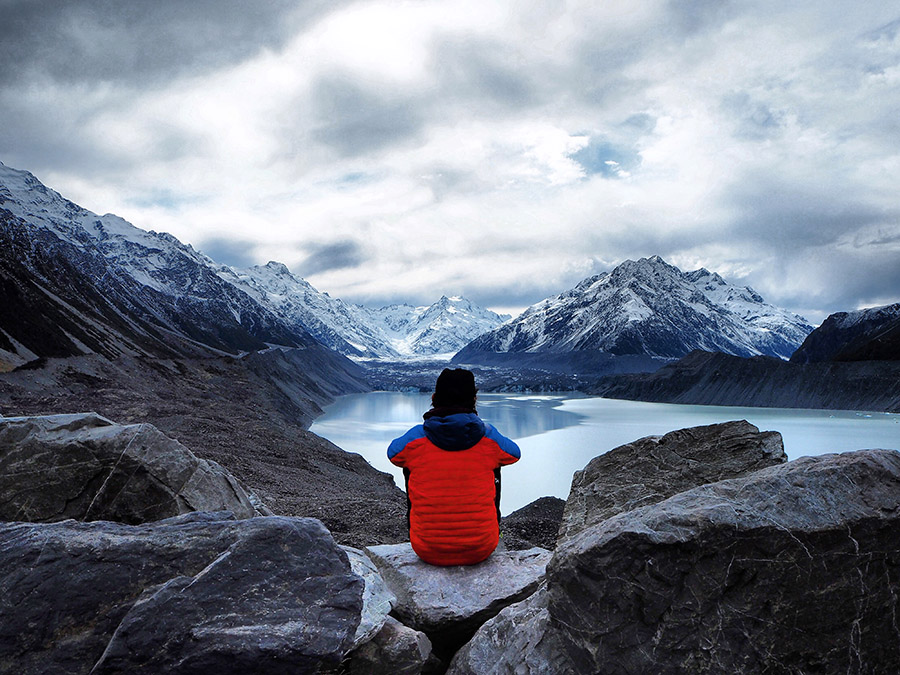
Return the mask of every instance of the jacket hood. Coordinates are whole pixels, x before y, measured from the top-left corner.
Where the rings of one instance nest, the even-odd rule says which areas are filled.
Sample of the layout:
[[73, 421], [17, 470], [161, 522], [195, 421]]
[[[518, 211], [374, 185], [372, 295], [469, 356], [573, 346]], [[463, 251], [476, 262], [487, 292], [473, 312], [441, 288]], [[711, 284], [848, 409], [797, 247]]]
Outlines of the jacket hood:
[[441, 415], [428, 416], [423, 423], [425, 436], [433, 443], [443, 450], [456, 451], [468, 449], [478, 443], [484, 436], [486, 431], [485, 424], [477, 414], [469, 412]]

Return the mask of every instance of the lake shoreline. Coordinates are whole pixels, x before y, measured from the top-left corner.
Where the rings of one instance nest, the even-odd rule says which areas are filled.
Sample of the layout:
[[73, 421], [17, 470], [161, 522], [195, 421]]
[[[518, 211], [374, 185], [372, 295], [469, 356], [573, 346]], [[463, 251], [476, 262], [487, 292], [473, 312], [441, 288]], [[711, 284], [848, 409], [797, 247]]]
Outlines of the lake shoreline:
[[[510, 513], [546, 495], [566, 499], [573, 474], [597, 456], [613, 448], [647, 436], [661, 435], [677, 429], [745, 419], [763, 431], [781, 432], [789, 458], [879, 447], [897, 449], [900, 436], [900, 415], [892, 413], [811, 409], [681, 405], [602, 398], [569, 391], [524, 393], [479, 393], [479, 414], [522, 447], [523, 461], [504, 469], [502, 513]], [[429, 407], [431, 393], [379, 391], [340, 397], [315, 420], [310, 430], [349, 452], [359, 454], [378, 470], [392, 474], [400, 488], [403, 484], [399, 471], [388, 462], [385, 451], [390, 441], [421, 421], [421, 416]]]

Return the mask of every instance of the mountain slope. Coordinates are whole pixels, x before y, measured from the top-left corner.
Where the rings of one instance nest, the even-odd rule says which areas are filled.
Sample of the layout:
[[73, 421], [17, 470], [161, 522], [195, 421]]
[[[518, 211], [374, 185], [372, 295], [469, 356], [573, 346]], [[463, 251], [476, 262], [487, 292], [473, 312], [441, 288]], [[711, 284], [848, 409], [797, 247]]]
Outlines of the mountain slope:
[[768, 304], [753, 289], [736, 287], [704, 269], [686, 273], [655, 256], [635, 261], [626, 261], [612, 271], [586, 279], [571, 290], [533, 305], [515, 319], [473, 341], [458, 354], [455, 360], [477, 359], [479, 352], [569, 352], [593, 350], [619, 355], [639, 354], [657, 357], [679, 357], [697, 349], [743, 356], [766, 355], [788, 358], [813, 328], [800, 317]]
[[347, 356], [390, 357], [399, 355], [389, 338], [378, 325], [370, 326], [359, 306], [351, 305], [317, 290], [305, 280], [293, 274], [284, 264], [272, 261], [263, 266], [255, 266], [245, 270], [222, 266], [218, 267], [218, 274], [225, 280], [246, 292], [257, 301], [291, 324], [302, 326], [321, 343]]
[[430, 306], [416, 307], [406, 304], [397, 304], [379, 308], [347, 303], [317, 290], [305, 280], [294, 274], [282, 263], [270, 262], [263, 266], [256, 266], [243, 270], [221, 266], [217, 270], [220, 277], [241, 289], [288, 323], [302, 326], [323, 344], [347, 356], [371, 358], [400, 358], [404, 356], [441, 354], [456, 351], [479, 335], [496, 327], [508, 318], [477, 306], [464, 298], [445, 296]]
[[111, 358], [124, 354], [166, 356], [253, 351], [275, 344], [292, 347], [311, 345], [314, 340], [344, 355], [373, 358], [452, 352], [505, 319], [460, 298], [444, 298], [428, 308], [397, 305], [376, 310], [349, 304], [320, 292], [278, 262], [239, 271], [219, 264], [168, 234], [144, 231], [113, 215], [98, 216], [49, 189], [29, 173], [0, 165], [0, 300], [0, 368], [14, 367], [35, 358], [95, 353]]
[[97, 353], [112, 358], [124, 354], [165, 356], [239, 352], [266, 348], [268, 342], [297, 348], [315, 342], [305, 331], [284, 321], [216, 274], [209, 259], [169, 235], [143, 231], [112, 215], [99, 216], [72, 203], [39, 182], [32, 174], [0, 165], [0, 297], [3, 301], [0, 317], [0, 359], [9, 367], [37, 357]]
[[791, 358], [792, 363], [809, 363], [827, 361], [900, 360], [900, 302], [885, 306], [851, 312], [843, 312], [832, 314], [817, 328], [809, 335]]

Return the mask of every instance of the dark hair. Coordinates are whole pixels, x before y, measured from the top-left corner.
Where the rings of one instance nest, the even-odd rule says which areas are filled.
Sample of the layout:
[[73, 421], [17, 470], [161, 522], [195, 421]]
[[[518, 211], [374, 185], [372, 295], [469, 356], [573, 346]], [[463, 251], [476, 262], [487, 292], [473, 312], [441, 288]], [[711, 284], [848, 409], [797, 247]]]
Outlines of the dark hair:
[[474, 409], [477, 392], [473, 372], [461, 368], [453, 369], [445, 368], [437, 379], [432, 400], [434, 407], [466, 407]]

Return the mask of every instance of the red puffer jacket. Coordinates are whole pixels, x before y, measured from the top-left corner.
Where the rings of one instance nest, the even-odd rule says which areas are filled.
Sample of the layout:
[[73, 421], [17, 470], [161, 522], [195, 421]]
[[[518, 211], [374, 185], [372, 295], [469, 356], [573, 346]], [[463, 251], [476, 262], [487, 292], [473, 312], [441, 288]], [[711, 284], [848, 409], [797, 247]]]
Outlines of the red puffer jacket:
[[445, 414], [439, 409], [427, 412], [424, 424], [416, 426], [390, 444], [388, 454], [390, 461], [404, 469], [410, 506], [410, 540], [415, 553], [427, 563], [441, 566], [474, 564], [487, 558], [498, 545], [499, 536], [497, 496], [499, 467], [516, 462], [521, 457], [518, 446], [472, 412], [453, 412]]

